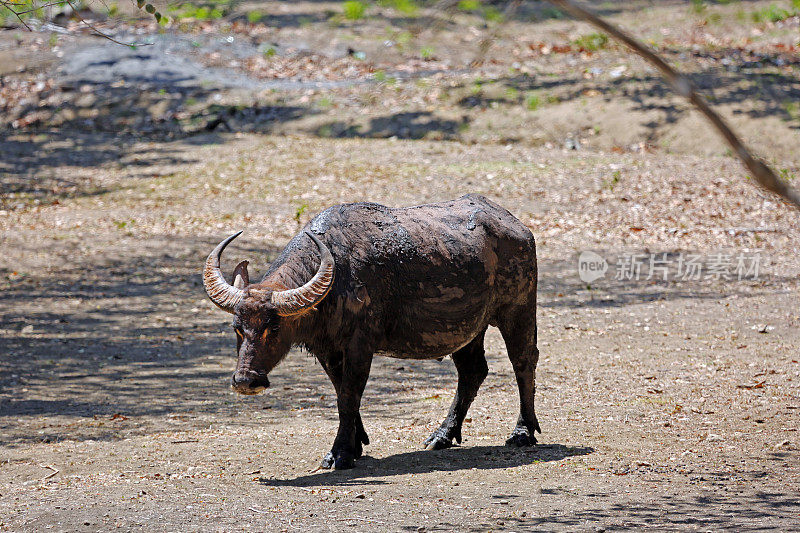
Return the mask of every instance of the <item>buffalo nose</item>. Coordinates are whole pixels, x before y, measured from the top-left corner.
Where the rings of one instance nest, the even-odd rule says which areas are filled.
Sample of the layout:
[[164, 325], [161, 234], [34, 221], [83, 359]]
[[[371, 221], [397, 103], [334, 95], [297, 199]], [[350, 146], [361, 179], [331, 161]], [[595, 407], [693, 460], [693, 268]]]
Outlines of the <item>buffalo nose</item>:
[[269, 382], [266, 376], [262, 376], [255, 372], [251, 371], [246, 371], [242, 372], [238, 371], [232, 376], [231, 384], [233, 389], [242, 394], [255, 394], [262, 391], [269, 386]]

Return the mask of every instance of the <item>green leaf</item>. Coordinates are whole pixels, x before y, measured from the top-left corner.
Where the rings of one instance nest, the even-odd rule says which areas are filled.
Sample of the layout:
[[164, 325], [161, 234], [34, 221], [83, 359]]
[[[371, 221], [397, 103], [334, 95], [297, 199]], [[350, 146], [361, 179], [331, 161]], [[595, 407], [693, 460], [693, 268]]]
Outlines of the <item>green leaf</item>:
[[156, 10], [155, 7], [151, 4], [146, 4], [145, 9], [147, 13], [154, 14]]

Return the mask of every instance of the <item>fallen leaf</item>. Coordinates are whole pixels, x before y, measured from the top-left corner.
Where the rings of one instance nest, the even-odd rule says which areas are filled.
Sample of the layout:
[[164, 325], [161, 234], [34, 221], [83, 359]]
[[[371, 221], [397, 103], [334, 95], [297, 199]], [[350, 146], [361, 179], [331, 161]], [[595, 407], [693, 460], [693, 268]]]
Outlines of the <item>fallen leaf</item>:
[[747, 389], [749, 390], [754, 389], [758, 389], [763, 388], [766, 382], [766, 380], [762, 381], [761, 381], [754, 384], [745, 384], [737, 385], [737, 388]]

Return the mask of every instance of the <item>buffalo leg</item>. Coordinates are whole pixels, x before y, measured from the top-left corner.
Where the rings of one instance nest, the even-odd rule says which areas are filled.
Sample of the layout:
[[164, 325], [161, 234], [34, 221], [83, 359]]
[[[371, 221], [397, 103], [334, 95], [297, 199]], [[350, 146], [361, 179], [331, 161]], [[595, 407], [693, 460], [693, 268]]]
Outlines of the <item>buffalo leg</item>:
[[535, 431], [541, 432], [535, 411], [535, 372], [539, 357], [534, 305], [533, 309], [523, 307], [500, 322], [499, 327], [503, 336], [516, 378], [520, 397], [520, 413], [516, 426], [505, 443], [509, 446], [530, 446], [536, 444]]
[[460, 445], [462, 438], [461, 434], [463, 421], [477, 393], [480, 386], [488, 374], [488, 368], [485, 357], [484, 346], [485, 329], [466, 346], [451, 355], [458, 374], [458, 381], [456, 393], [447, 416], [438, 429], [423, 443], [430, 450], [452, 447], [454, 438]]
[[330, 453], [326, 455], [322, 462], [322, 468], [348, 469], [353, 467], [360, 445], [358, 431], [360, 415], [359, 411], [361, 399], [369, 374], [372, 358], [372, 353], [357, 352], [345, 354], [343, 359], [341, 384], [337, 393], [337, 405], [339, 417], [339, 428]]
[[[341, 389], [343, 368], [343, 354], [340, 352], [326, 356], [317, 358], [333, 385], [338, 398]], [[361, 457], [363, 453], [363, 445], [369, 445], [369, 439], [364, 428], [360, 413], [356, 420], [356, 458]], [[329, 464], [328, 468], [334, 464], [333, 456], [330, 452], [325, 458], [323, 462]]]

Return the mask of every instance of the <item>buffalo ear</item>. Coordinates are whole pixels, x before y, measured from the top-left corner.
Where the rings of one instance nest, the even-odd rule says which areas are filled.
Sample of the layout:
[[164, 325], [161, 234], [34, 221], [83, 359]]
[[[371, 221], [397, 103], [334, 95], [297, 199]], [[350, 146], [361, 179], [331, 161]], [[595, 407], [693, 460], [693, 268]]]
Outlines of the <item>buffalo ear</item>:
[[249, 275], [247, 267], [249, 262], [246, 260], [239, 263], [235, 268], [233, 272], [233, 277], [234, 279], [233, 286], [239, 289], [244, 289], [249, 283]]

